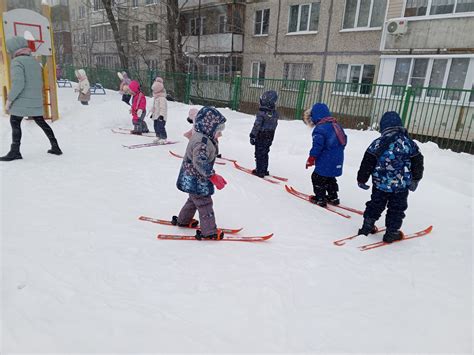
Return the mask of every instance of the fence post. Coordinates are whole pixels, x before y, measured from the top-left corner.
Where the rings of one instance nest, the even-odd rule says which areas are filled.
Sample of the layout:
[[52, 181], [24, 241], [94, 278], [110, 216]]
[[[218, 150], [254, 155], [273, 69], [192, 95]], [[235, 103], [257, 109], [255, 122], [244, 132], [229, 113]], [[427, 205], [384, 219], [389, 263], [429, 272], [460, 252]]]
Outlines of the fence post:
[[231, 104], [231, 108], [236, 111], [239, 107], [240, 91], [241, 85], [241, 81], [242, 79], [240, 75], [236, 75], [233, 80], [233, 84], [232, 82], [233, 88], [233, 95]]
[[307, 82], [304, 78], [300, 81], [299, 86], [296, 107], [295, 115], [295, 119], [301, 119], [301, 116], [304, 109], [304, 102], [306, 89], [307, 85]]
[[185, 104], [189, 104], [191, 91], [191, 73], [188, 72], [186, 75], [185, 84], [185, 91], [184, 102]]
[[405, 123], [407, 118], [409, 107], [412, 95], [413, 95], [413, 91], [411, 85], [409, 85], [406, 90], [405, 93], [404, 101], [401, 116], [403, 125], [406, 127]]
[[149, 85], [151, 91], [151, 85], [152, 87], [155, 77], [155, 71], [156, 70], [153, 69], [149, 70]]

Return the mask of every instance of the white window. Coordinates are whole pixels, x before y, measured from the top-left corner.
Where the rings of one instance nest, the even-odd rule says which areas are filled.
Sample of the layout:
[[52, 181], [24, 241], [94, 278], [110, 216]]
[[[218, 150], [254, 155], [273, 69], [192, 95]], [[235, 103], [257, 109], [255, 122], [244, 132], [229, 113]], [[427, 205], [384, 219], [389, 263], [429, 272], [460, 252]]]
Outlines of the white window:
[[153, 5], [158, 3], [158, 0], [145, 0], [145, 4], [148, 5]]
[[132, 26], [132, 42], [138, 42], [139, 40], [139, 26]]
[[227, 16], [225, 15], [221, 15], [219, 16], [218, 29], [218, 33], [226, 33], [227, 31]]
[[158, 33], [157, 24], [155, 23], [153, 24], [147, 24], [146, 27], [146, 41], [150, 42], [151, 41], [157, 41], [158, 39]]
[[108, 26], [104, 26], [104, 30], [105, 40], [108, 41], [113, 40], [113, 33], [112, 28], [109, 24]]
[[98, 11], [103, 9], [103, 5], [102, 0], [93, 0], [93, 9], [94, 11]]
[[133, 8], [137, 8], [138, 6], [138, 0], [132, 0], [132, 6]]
[[284, 65], [283, 78], [287, 80], [294, 80], [296, 81], [284, 82], [283, 87], [290, 90], [298, 90], [299, 86], [299, 82], [295, 80], [303, 80], [301, 79], [310, 80], [311, 78], [312, 64], [308, 63], [285, 63]]
[[[398, 85], [405, 86], [409, 84], [412, 86], [415, 96], [422, 97], [442, 98], [446, 100], [460, 100], [462, 92], [456, 90], [464, 89], [466, 82], [470, 58], [397, 58], [393, 80], [393, 85]], [[403, 88], [392, 88], [392, 95], [401, 95], [403, 92]], [[440, 89], [453, 89], [451, 90], [438, 90]], [[421, 89], [428, 87], [428, 89]]]
[[84, 19], [85, 17], [85, 13], [86, 11], [85, 6], [81, 6], [83, 5], [79, 6], [79, 12], [78, 10], [79, 15], [79, 19]]
[[147, 60], [146, 63], [149, 69], [157, 69], [158, 67], [158, 61], [155, 59], [151, 59], [153, 60]]
[[266, 63], [264, 62], [252, 62], [252, 71], [251, 73], [252, 81], [251, 81], [253, 86], [263, 86], [264, 84], [265, 75], [266, 67]]
[[289, 7], [289, 16], [288, 33], [303, 32], [314, 32], [318, 30], [320, 7], [320, 1], [310, 3], [298, 5], [293, 5]]
[[270, 13], [270, 9], [266, 9], [262, 10], [259, 10], [255, 12], [255, 20], [254, 31], [254, 35], [268, 35], [269, 25]]
[[474, 12], [474, 0], [406, 0], [405, 11], [405, 17], [420, 16], [427, 16], [449, 14], [453, 14], [470, 12]]
[[351, 92], [368, 95], [372, 93], [372, 86], [375, 74], [375, 65], [347, 64], [338, 64], [336, 72], [336, 83], [334, 90], [336, 92]]
[[377, 28], [383, 26], [387, 4], [387, 0], [346, 0], [346, 3], [344, 16], [343, 29], [362, 28]]
[[198, 17], [190, 19], [189, 30], [190, 35], [194, 35], [194, 36], [198, 35], [202, 35], [206, 34], [206, 28], [205, 30], [206, 23], [206, 19], [203, 17], [200, 18]]

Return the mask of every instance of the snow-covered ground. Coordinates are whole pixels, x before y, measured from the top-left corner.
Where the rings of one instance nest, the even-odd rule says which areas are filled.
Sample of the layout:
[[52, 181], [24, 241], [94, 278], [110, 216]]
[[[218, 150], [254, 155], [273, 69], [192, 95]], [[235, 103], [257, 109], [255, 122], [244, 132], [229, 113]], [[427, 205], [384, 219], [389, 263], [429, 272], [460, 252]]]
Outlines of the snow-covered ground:
[[[235, 169], [230, 163], [215, 169], [229, 181], [225, 189], [213, 195], [218, 224], [227, 227], [244, 227], [242, 234], [257, 235], [275, 232], [273, 239], [262, 243], [209, 242], [156, 240], [157, 232], [189, 232], [137, 220], [141, 214], [165, 219], [178, 212], [187, 196], [174, 187], [181, 161], [169, 155], [168, 149], [183, 153], [188, 140], [181, 135], [190, 127], [186, 120], [189, 105], [169, 102], [168, 138], [180, 140], [180, 144], [131, 150], [121, 145], [147, 142], [153, 139], [112, 133], [110, 128], [131, 126], [128, 111], [116, 91], [92, 98], [90, 106], [81, 106], [71, 89], [59, 89], [61, 119], [52, 125], [64, 154], [58, 157], [47, 154], [48, 141], [33, 121], [23, 121], [22, 160], [1, 164], [2, 353], [157, 353], [164, 352], [241, 353], [353, 352], [364, 353], [414, 352], [472, 353], [472, 236], [473, 156], [438, 149], [434, 143], [419, 144], [425, 159], [425, 176], [416, 192], [409, 195], [409, 209], [402, 229], [408, 233], [433, 225], [432, 235], [361, 253], [356, 246], [378, 240], [382, 236], [360, 237], [342, 247], [333, 246], [334, 240], [353, 234], [361, 225], [360, 215], [347, 220], [289, 195], [281, 185], [273, 185]], [[299, 122], [281, 121], [270, 154], [270, 172], [289, 178], [289, 185], [311, 194], [310, 170], [304, 168], [311, 141], [311, 130]], [[379, 133], [347, 130], [349, 141], [345, 157], [344, 175], [339, 180], [342, 203], [361, 209], [371, 193], [357, 188], [356, 175], [364, 150]], [[236, 159], [242, 166], [253, 167], [253, 147], [247, 142], [253, 116], [222, 109], [229, 122], [219, 145], [224, 156]], [[0, 118], [1, 155], [8, 152], [11, 132], [7, 117]]]

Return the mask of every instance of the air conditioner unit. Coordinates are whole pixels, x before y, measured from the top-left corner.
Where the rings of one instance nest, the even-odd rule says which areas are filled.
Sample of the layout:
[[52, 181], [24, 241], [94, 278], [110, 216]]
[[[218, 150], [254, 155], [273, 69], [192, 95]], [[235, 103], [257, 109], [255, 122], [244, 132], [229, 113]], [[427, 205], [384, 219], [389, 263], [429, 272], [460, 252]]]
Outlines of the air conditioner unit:
[[397, 19], [388, 21], [387, 26], [387, 32], [392, 35], [401, 35], [406, 33], [407, 31], [407, 26], [408, 22], [406, 19], [402, 18], [403, 19]]

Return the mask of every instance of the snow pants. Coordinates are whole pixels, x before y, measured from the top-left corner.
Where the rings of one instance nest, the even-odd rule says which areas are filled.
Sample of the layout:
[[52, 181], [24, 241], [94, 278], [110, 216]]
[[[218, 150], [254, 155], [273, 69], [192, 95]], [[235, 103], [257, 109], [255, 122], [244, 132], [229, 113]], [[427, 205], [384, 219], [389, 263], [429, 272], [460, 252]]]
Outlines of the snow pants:
[[371, 199], [366, 204], [366, 208], [364, 214], [364, 219], [370, 219], [377, 221], [387, 206], [387, 210], [385, 224], [388, 232], [395, 232], [400, 230], [405, 216], [405, 212], [408, 207], [407, 199], [408, 197], [408, 190], [399, 192], [386, 192], [378, 189], [374, 186], [372, 190]]
[[182, 208], [178, 216], [178, 224], [189, 224], [194, 216], [197, 210], [199, 214], [199, 220], [201, 232], [203, 236], [209, 236], [217, 233], [217, 228], [213, 209], [213, 205], [212, 196], [205, 196], [190, 194], [186, 202]]
[[154, 128], [156, 135], [159, 139], [167, 139], [167, 133], [165, 128], [166, 122], [164, 119], [158, 119], [154, 120]]
[[274, 131], [263, 131], [258, 133], [255, 142], [255, 149], [256, 171], [258, 173], [264, 175], [268, 172], [269, 159], [269, 154], [270, 148], [272, 144], [274, 136]]
[[336, 177], [328, 177], [322, 176], [313, 171], [311, 178], [313, 186], [313, 190], [317, 201], [334, 200], [338, 198], [338, 185]]

